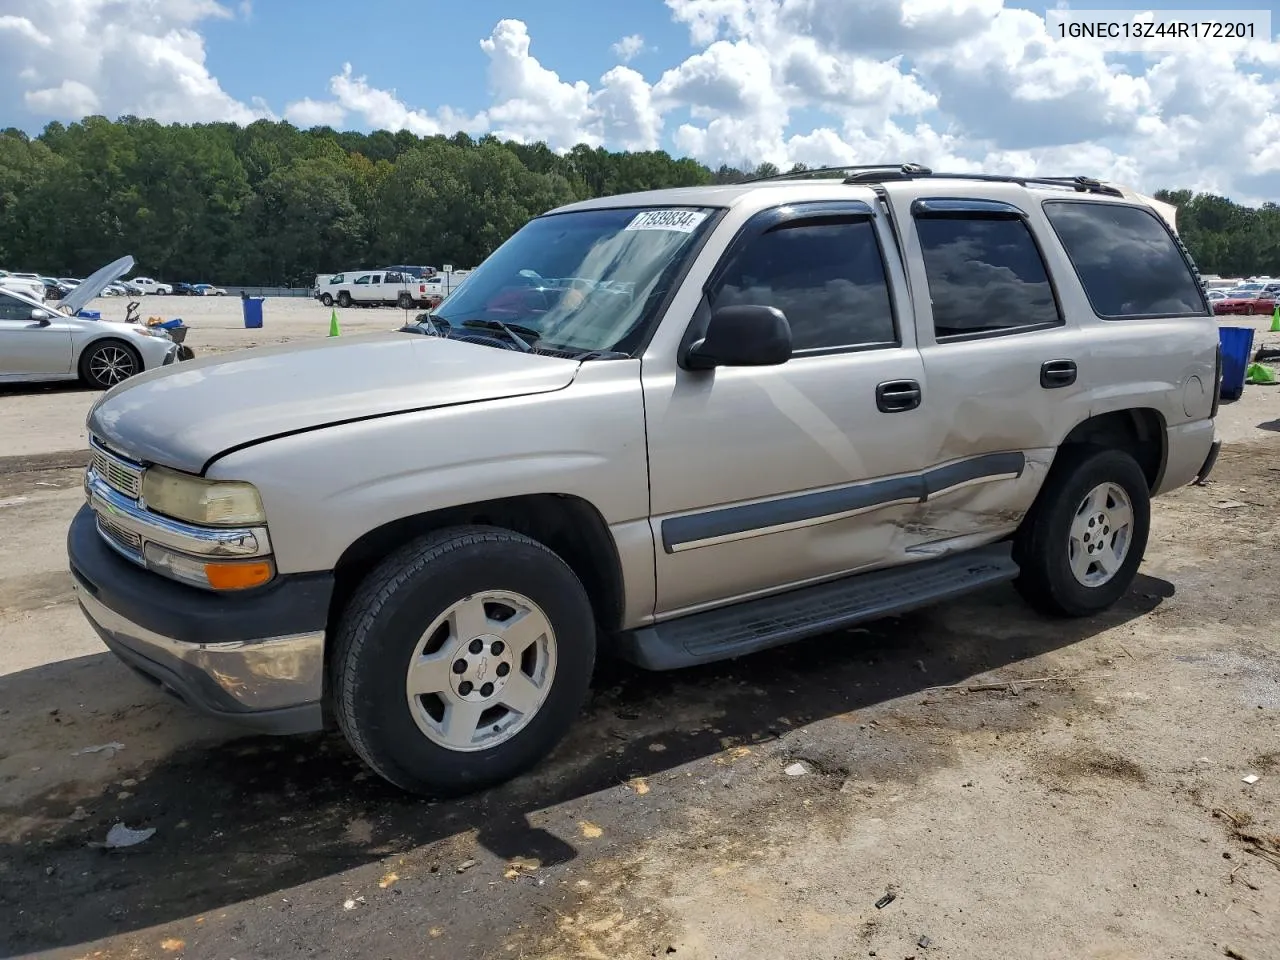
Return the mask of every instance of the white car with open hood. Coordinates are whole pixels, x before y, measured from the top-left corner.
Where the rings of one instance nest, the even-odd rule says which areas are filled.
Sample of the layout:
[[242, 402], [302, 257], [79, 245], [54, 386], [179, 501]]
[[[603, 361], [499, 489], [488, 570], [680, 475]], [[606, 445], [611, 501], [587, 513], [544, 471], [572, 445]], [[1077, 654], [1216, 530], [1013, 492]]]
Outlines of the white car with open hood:
[[0, 289], [0, 382], [70, 380], [79, 378], [92, 387], [107, 389], [134, 375], [178, 361], [179, 347], [165, 330], [138, 324], [79, 317], [79, 312], [109, 284], [133, 268], [134, 258], [127, 256], [103, 268], [73, 288], [62, 300], [48, 304], [12, 289]]

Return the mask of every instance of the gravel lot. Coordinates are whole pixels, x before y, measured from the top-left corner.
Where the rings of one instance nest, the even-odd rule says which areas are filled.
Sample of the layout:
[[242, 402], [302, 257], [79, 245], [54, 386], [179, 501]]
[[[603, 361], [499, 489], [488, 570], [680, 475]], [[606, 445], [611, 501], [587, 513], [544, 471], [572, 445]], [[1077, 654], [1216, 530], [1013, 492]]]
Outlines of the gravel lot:
[[[0, 391], [0, 777], [0, 956], [256, 958], [296, 957], [755, 958], [1133, 958], [1280, 957], [1280, 648], [1275, 626], [1280, 575], [1280, 388], [1248, 387], [1242, 401], [1223, 406], [1219, 429], [1228, 442], [1211, 485], [1186, 488], [1156, 502], [1148, 559], [1131, 594], [1104, 618], [1063, 624], [1036, 618], [1004, 587], [964, 601], [715, 667], [658, 676], [604, 663], [591, 701], [570, 738], [535, 775], [462, 802], [431, 804], [405, 798], [366, 773], [337, 736], [261, 739], [192, 715], [137, 679], [105, 652], [73, 603], [62, 538], [79, 502], [84, 414], [96, 393], [68, 387]], [[145, 307], [186, 318], [198, 354], [327, 333], [328, 311], [307, 301], [269, 300], [264, 330], [238, 327], [238, 302], [154, 299]], [[130, 852], [95, 849], [116, 821], [158, 832]], [[343, 310], [343, 331], [394, 328], [403, 318], [396, 310]]]

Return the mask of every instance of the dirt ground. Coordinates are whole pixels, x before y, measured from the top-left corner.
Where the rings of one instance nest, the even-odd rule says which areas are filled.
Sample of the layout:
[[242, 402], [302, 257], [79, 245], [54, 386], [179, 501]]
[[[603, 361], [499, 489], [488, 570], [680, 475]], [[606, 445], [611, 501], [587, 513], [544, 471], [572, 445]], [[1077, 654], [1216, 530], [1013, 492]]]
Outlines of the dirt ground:
[[[32, 445], [33, 460], [0, 443], [0, 818], [0, 956], [139, 958], [415, 957], [730, 960], [761, 958], [1072, 958], [1280, 958], [1280, 554], [1280, 388], [1249, 387], [1241, 401], [1223, 406], [1218, 430], [1228, 440], [1211, 484], [1182, 489], [1156, 502], [1149, 556], [1131, 593], [1105, 617], [1061, 624], [1036, 617], [1007, 588], [731, 663], [661, 676], [603, 663], [592, 699], [568, 740], [534, 775], [463, 801], [433, 804], [404, 797], [366, 772], [337, 736], [264, 739], [194, 716], [136, 678], [104, 651], [73, 603], [62, 537], [80, 499], [80, 471], [57, 459], [76, 446]], [[80, 390], [0, 393], [3, 430], [39, 399], [68, 417]], [[157, 832], [130, 850], [109, 852], [96, 846], [116, 822]], [[359, 312], [361, 322], [396, 324], [395, 311]], [[314, 306], [297, 328], [328, 319]]]

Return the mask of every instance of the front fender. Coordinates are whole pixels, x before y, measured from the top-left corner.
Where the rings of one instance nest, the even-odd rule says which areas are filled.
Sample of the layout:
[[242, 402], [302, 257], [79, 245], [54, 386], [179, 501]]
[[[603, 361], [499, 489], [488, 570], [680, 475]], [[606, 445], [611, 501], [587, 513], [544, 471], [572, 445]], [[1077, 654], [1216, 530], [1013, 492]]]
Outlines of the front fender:
[[[635, 532], [648, 527], [648, 477], [639, 360], [586, 362], [570, 387], [556, 392], [457, 405], [342, 424], [266, 441], [231, 453], [215, 461], [205, 474], [211, 478], [246, 480], [256, 485], [262, 497], [279, 570], [284, 574], [332, 570], [348, 546], [373, 529], [417, 514], [483, 501], [537, 494], [563, 494], [578, 497], [596, 508], [613, 534], [624, 570], [652, 570], [652, 538]], [[643, 585], [628, 583], [628, 595], [647, 593]]]

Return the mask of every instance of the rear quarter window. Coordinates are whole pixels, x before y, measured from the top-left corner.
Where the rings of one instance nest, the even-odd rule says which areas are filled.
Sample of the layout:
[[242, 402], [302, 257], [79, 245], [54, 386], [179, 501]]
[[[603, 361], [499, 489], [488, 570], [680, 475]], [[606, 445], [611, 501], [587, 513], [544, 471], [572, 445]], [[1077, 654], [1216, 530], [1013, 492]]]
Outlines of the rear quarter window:
[[1163, 221], [1154, 211], [1134, 206], [1083, 201], [1045, 201], [1043, 209], [1068, 256], [1096, 315], [1105, 319], [1133, 319], [1151, 317], [1206, 316], [1210, 312], [1200, 284], [1189, 261]]

